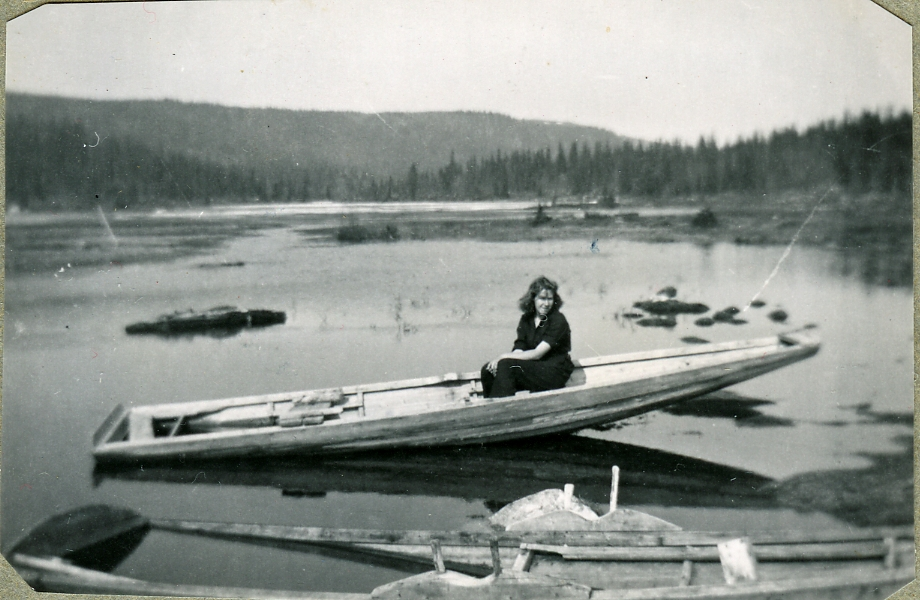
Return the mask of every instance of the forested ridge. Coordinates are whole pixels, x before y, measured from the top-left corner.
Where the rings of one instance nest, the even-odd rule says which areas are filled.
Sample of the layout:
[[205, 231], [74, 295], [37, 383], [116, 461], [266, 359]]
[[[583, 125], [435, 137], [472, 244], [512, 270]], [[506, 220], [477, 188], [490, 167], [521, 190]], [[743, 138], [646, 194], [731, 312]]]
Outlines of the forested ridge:
[[[147, 105], [170, 109], [157, 115], [156, 127], [174, 132], [173, 137], [131, 130], [129, 125], [103, 127], [97, 114], [96, 122], [67, 114], [65, 99], [39, 106], [49, 110], [23, 109], [21, 97], [7, 113], [7, 202], [29, 210], [73, 210], [103, 207], [146, 209], [166, 206], [240, 202], [287, 202], [319, 199], [379, 201], [437, 199], [545, 198], [572, 196], [614, 200], [625, 198], [659, 200], [677, 197], [714, 195], [732, 192], [755, 195], [833, 185], [854, 195], [875, 192], [909, 197], [911, 182], [911, 114], [869, 112], [820, 123], [801, 131], [790, 128], [721, 145], [703, 137], [695, 144], [631, 141], [602, 130], [517, 121], [500, 115], [453, 113], [417, 115], [320, 115], [301, 116], [293, 111], [240, 112], [238, 118], [264, 119], [267, 125], [222, 124], [215, 118], [235, 109], [164, 103]], [[352, 123], [349, 134], [337, 133], [334, 151], [310, 146], [332, 142], [328, 138], [302, 139], [295, 134], [333, 123]], [[232, 145], [245, 131], [265, 131], [263, 138], [241, 149]], [[369, 124], [389, 117], [403, 129], [390, 132], [381, 124]], [[389, 155], [374, 169], [368, 168], [368, 157], [380, 153]], [[475, 147], [463, 132], [480, 128]], [[200, 131], [178, 135], [192, 123], [197, 123]], [[233, 130], [233, 135], [210, 128]]]
[[701, 138], [695, 146], [664, 142], [636, 143], [628, 141], [617, 147], [572, 143], [567, 149], [560, 144], [557, 148], [495, 155], [461, 164], [452, 161], [434, 173], [411, 174], [406, 178], [411, 192], [415, 178], [416, 195], [468, 198], [527, 196], [586, 195], [611, 199], [621, 196], [655, 198], [696, 195], [706, 196], [734, 192], [757, 194], [795, 190], [810, 190], [820, 186], [834, 185], [851, 194], [875, 193], [909, 193], [911, 188], [911, 115], [906, 112], [896, 115], [865, 112], [858, 116], [823, 122], [800, 133], [791, 127], [766, 136], [756, 135], [719, 147], [714, 140]]
[[432, 113], [365, 113], [245, 108], [171, 101], [105, 101], [9, 93], [6, 104], [8, 173], [15, 177], [7, 191], [10, 201], [35, 210], [52, 203], [57, 207], [80, 207], [99, 200], [104, 205], [141, 207], [191, 203], [253, 201], [292, 201], [321, 198], [354, 199], [377, 194], [406, 195], [395, 188], [406, 179], [411, 164], [422, 170], [434, 170], [448, 162], [452, 153], [463, 158], [549, 146], [572, 141], [618, 145], [624, 138], [603, 129], [570, 124], [520, 120], [494, 113], [454, 112]]

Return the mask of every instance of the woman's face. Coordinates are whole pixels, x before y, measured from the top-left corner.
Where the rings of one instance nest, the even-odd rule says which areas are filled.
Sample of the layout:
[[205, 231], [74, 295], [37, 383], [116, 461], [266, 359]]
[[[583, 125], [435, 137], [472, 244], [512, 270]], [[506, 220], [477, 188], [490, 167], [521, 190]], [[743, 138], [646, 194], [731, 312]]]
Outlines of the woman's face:
[[553, 291], [546, 289], [542, 289], [538, 295], [534, 299], [534, 303], [537, 316], [546, 316], [552, 309], [554, 302], [554, 295]]

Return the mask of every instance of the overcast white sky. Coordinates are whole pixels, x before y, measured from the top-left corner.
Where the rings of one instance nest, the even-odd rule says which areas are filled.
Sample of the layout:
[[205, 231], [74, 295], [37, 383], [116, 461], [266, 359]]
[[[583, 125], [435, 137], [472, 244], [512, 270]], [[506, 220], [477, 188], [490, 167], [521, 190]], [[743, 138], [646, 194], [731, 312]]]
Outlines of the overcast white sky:
[[498, 112], [521, 118], [571, 122], [603, 127], [620, 134], [645, 139], [679, 139], [693, 144], [702, 134], [723, 141], [791, 125], [802, 127], [864, 109], [911, 108], [911, 27], [868, 0], [391, 0], [385, 1], [217, 0], [205, 2], [160, 2], [43, 6], [7, 24], [7, 90], [103, 99], [161, 98], [244, 106], [372, 112], [465, 110]]

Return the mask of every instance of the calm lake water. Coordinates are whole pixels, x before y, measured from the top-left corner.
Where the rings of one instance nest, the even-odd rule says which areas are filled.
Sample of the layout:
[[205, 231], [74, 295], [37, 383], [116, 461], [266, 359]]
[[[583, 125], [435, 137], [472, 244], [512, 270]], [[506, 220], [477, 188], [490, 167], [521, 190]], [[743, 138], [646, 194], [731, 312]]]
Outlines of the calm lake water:
[[[315, 526], [386, 528], [484, 528], [492, 511], [521, 495], [574, 480], [577, 494], [602, 504], [612, 463], [622, 468], [621, 503], [694, 529], [847, 527], [842, 517], [786, 505], [755, 489], [768, 480], [843, 469], [866, 469], [875, 455], [902, 453], [912, 425], [912, 294], [909, 288], [869, 286], [836, 253], [795, 246], [761, 294], [766, 306], [742, 313], [747, 324], [698, 327], [688, 315], [673, 329], [642, 328], [622, 315], [636, 302], [671, 284], [681, 299], [720, 308], [746, 306], [770, 278], [785, 248], [626, 243], [612, 239], [501, 243], [436, 241], [341, 245], [307, 234], [300, 222], [229, 239], [202, 254], [165, 261], [17, 271], [7, 274], [3, 363], [2, 550], [49, 515], [92, 502], [122, 506], [152, 517]], [[824, 343], [817, 357], [734, 387], [729, 414], [657, 412], [575, 436], [481, 448], [314, 460], [276, 460], [99, 469], [90, 455], [93, 431], [117, 404], [136, 405], [268, 393], [477, 370], [484, 361], [510, 348], [518, 315], [515, 302], [531, 280], [542, 273], [560, 282], [576, 358], [681, 345], [689, 335], [713, 341], [758, 337], [814, 323]], [[155, 533], [116, 571], [121, 574], [176, 582], [363, 592], [411, 572], [367, 563], [359, 567], [342, 558]], [[125, 325], [181, 309], [226, 305], [286, 311], [286, 324], [225, 337], [195, 336], [168, 339], [124, 334]], [[773, 323], [766, 314], [780, 307], [790, 315], [785, 324]], [[197, 224], [191, 219], [177, 235], [193, 235]]]

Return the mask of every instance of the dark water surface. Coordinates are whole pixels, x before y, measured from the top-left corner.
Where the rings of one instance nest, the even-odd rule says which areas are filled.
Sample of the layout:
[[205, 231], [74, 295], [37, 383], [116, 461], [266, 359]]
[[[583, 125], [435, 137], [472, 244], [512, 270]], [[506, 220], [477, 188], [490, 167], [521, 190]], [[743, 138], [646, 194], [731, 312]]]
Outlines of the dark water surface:
[[[167, 247], [153, 259], [88, 267], [51, 263], [47, 252], [38, 268], [21, 261], [7, 277], [3, 376], [2, 547], [5, 552], [26, 531], [50, 515], [88, 503], [124, 506], [151, 517], [336, 527], [483, 529], [491, 512], [525, 494], [573, 482], [578, 496], [602, 506], [608, 499], [610, 465], [622, 468], [620, 503], [695, 529], [823, 528], [863, 524], [858, 513], [872, 512], [872, 498], [850, 499], [852, 511], [803, 501], [803, 480], [826, 486], [895, 460], [894, 473], [909, 472], [912, 401], [912, 290], [868, 285], [832, 251], [796, 246], [761, 294], [766, 305], [739, 313], [745, 324], [694, 325], [699, 315], [680, 315], [674, 328], [643, 328], [623, 316], [633, 304], [672, 284], [683, 301], [705, 303], [713, 310], [746, 306], [769, 278], [785, 248], [624, 243], [612, 239], [503, 243], [440, 241], [337, 245], [281, 223], [271, 229], [224, 231], [221, 244], [171, 259]], [[99, 468], [90, 456], [92, 432], [117, 404], [136, 405], [287, 391], [476, 370], [483, 362], [510, 347], [517, 318], [516, 301], [531, 280], [542, 273], [560, 282], [576, 358], [682, 345], [681, 337], [718, 341], [756, 337], [815, 323], [824, 343], [818, 356], [706, 399], [580, 434], [490, 446], [317, 459], [300, 458]], [[410, 572], [379, 565], [356, 566], [344, 557], [155, 533], [117, 570], [121, 574], [180, 582], [362, 592]], [[286, 311], [286, 324], [221, 336], [127, 336], [124, 326], [176, 310], [224, 304]], [[911, 514], [911, 502], [883, 480], [878, 493], [894, 499], [891, 521]], [[179, 245], [201, 233], [191, 219], [160, 243]], [[787, 323], [774, 323], [766, 315], [779, 308], [790, 314]]]

